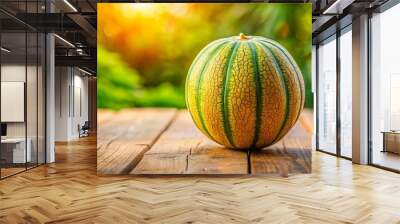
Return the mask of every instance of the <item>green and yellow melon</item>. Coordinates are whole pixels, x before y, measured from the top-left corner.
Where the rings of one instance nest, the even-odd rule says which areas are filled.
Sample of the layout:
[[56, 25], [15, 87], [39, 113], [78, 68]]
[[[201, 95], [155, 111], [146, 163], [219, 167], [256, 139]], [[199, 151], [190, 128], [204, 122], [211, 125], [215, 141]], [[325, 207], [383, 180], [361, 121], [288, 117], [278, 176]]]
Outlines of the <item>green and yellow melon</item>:
[[260, 148], [274, 144], [282, 138], [296, 122], [303, 108], [305, 95], [303, 78], [300, 70], [295, 61], [285, 48], [276, 42], [267, 38], [241, 35], [217, 40], [209, 44], [197, 55], [188, 72], [186, 83], [186, 104], [194, 122], [201, 132], [216, 142], [230, 148], [246, 149], [251, 148]]

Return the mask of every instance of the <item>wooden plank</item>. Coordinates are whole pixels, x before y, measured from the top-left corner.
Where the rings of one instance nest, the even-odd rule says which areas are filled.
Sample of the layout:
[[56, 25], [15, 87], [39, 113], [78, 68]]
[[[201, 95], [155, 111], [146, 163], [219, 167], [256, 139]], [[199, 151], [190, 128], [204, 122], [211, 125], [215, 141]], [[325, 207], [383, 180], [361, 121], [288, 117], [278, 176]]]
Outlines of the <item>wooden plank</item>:
[[188, 158], [188, 168], [186, 173], [191, 174], [248, 174], [248, 162], [247, 151], [237, 150], [226, 148], [215, 144], [208, 140], [192, 151]]
[[100, 126], [106, 123], [106, 122], [111, 120], [115, 113], [114, 111], [106, 109], [98, 109], [97, 112], [97, 122], [98, 126]]
[[304, 109], [301, 114], [299, 118], [299, 121], [306, 131], [310, 134], [312, 134], [314, 130], [314, 114], [313, 110], [309, 109]]
[[138, 164], [129, 174], [184, 174], [186, 169], [187, 159], [187, 154], [181, 153], [162, 153], [160, 154], [144, 154], [143, 158]]
[[174, 122], [162, 135], [154, 146], [150, 150], [146, 152], [143, 158], [130, 174], [243, 174], [247, 173], [247, 153], [242, 151], [237, 151], [224, 148], [213, 142], [206, 137], [196, 128], [187, 111], [181, 111]]
[[140, 161], [144, 153], [153, 145], [155, 141], [169, 125], [176, 114], [176, 109], [126, 109], [112, 115], [112, 119], [98, 126], [97, 143], [97, 168], [98, 174], [126, 174]]
[[311, 133], [306, 131], [301, 124], [303, 123], [297, 123], [293, 128], [283, 140], [285, 150], [292, 160], [292, 173], [311, 173], [311, 150], [312, 152], [311, 145], [312, 138]]
[[287, 176], [296, 173], [311, 173], [311, 135], [303, 129], [299, 121], [282, 140], [272, 146], [256, 151], [252, 151], [250, 156], [251, 166], [251, 174], [278, 174], [282, 176]]
[[195, 128], [193, 123], [190, 119], [189, 115], [185, 112], [179, 112], [175, 120], [165, 132], [160, 137], [151, 149], [144, 154], [143, 158], [130, 174], [181, 174], [185, 173], [187, 166], [187, 157], [190, 153], [191, 148], [196, 147], [203, 140], [201, 135]]
[[288, 162], [289, 164], [290, 157], [281, 150], [284, 148], [283, 141], [279, 141], [279, 142], [275, 144], [264, 149], [251, 151], [250, 157], [251, 165], [251, 174], [279, 174], [283, 176], [287, 176], [289, 171]]

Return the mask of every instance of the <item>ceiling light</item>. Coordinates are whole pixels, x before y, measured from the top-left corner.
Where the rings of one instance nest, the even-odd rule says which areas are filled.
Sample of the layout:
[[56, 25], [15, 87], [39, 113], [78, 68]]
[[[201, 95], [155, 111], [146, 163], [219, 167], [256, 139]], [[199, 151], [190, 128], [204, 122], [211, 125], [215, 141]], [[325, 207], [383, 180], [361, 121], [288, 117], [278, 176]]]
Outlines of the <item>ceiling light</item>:
[[83, 49], [79, 48], [77, 48], [76, 51], [78, 55], [84, 55]]
[[66, 44], [73, 48], [75, 48], [75, 45], [74, 45], [70, 42], [60, 36], [56, 34], [53, 35], [58, 38], [58, 39], [62, 41]]
[[7, 53], [10, 53], [12, 51], [4, 47], [1, 47], [1, 49], [0, 47], [1, 51], [3, 51]]
[[344, 9], [346, 8], [354, 2], [356, 0], [337, 0], [327, 8], [322, 14], [326, 15], [327, 14], [342, 14]]
[[67, 0], [63, 0], [65, 4], [67, 4], [74, 12], [78, 12], [78, 10]]
[[90, 76], [93, 75], [91, 73], [78, 67], [78, 71], [79, 70], [84, 73]]

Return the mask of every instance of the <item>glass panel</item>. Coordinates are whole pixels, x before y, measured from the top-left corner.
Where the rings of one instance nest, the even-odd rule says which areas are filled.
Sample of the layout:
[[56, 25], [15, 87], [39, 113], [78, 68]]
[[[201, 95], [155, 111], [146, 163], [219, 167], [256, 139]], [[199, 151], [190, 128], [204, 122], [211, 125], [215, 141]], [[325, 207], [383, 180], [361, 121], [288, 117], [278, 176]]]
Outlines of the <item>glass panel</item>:
[[[28, 29], [27, 32], [27, 82], [27, 97], [26, 101], [27, 107], [27, 149], [31, 151], [30, 156], [30, 160], [27, 164], [28, 169], [29, 168], [37, 166], [38, 161], [38, 141], [37, 137], [38, 127], [38, 106], [37, 108], [38, 100], [38, 38], [38, 33], [34, 30]], [[26, 13], [38, 13], [38, 5], [37, 1], [32, 1], [27, 3]], [[33, 17], [32, 20], [36, 19], [39, 17]], [[30, 21], [34, 23], [37, 23], [37, 21]]]
[[[45, 162], [45, 61], [45, 35], [34, 30], [31, 30], [29, 26], [1, 12], [0, 13], [0, 18], [7, 23], [0, 23], [0, 34], [1, 56], [0, 60], [1, 72], [1, 120], [2, 138], [0, 146], [0, 177], [2, 178], [16, 173]], [[21, 16], [24, 12], [31, 13], [43, 13], [45, 10], [45, 0], [35, 1], [0, 1], [0, 7], [8, 11], [12, 14]]]
[[45, 35], [40, 33], [38, 36], [39, 39], [38, 44], [38, 61], [39, 59], [38, 68], [38, 163], [41, 164], [45, 163], [45, 56], [46, 58], [45, 49]]
[[400, 5], [397, 5], [392, 8], [380, 14], [374, 15], [371, 20], [372, 30], [372, 69], [371, 86], [372, 97], [371, 101], [372, 141], [372, 163], [393, 169], [400, 170], [400, 105], [399, 101], [400, 89], [400, 64], [398, 60], [398, 53], [400, 49], [398, 42], [400, 38], [400, 32], [396, 28], [400, 19]]
[[8, 176], [25, 170], [26, 161], [30, 161], [31, 150], [26, 150], [26, 122], [25, 115], [26, 73], [26, 33], [25, 32], [3, 32], [1, 36], [1, 43], [4, 50], [1, 50], [1, 113], [2, 135], [1, 143], [2, 177]]
[[347, 157], [352, 158], [352, 34], [351, 30], [341, 35], [340, 40], [340, 70], [341, 68], [340, 77], [340, 110], [341, 132], [341, 155]]
[[27, 164], [28, 168], [36, 166], [37, 164], [38, 155], [37, 150], [38, 150], [37, 143], [38, 121], [37, 117], [38, 113], [37, 109], [38, 87], [37, 89], [38, 69], [37, 65], [38, 61], [38, 51], [37, 47], [38, 43], [38, 37], [36, 32], [28, 32], [27, 35], [28, 40], [27, 42], [28, 46], [27, 65], [27, 100], [26, 98], [27, 104], [27, 141], [28, 145], [27, 149], [31, 151], [30, 155], [30, 159]]
[[320, 150], [326, 151], [332, 153], [336, 153], [336, 41], [334, 36], [331, 41], [320, 45], [318, 49], [318, 110], [318, 146]]

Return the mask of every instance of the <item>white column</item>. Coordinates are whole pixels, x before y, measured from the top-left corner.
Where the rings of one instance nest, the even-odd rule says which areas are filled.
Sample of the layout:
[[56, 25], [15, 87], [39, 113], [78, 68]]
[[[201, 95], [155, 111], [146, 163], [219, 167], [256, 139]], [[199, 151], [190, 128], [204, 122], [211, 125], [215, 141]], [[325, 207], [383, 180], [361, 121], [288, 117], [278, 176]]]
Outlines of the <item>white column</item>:
[[353, 18], [352, 29], [352, 65], [353, 63], [352, 70], [353, 75], [352, 84], [352, 92], [353, 96], [352, 105], [352, 159], [354, 163], [363, 164], [368, 164], [368, 38], [368, 15], [362, 15], [354, 19]]
[[72, 67], [58, 66], [55, 69], [55, 86], [56, 84], [55, 93], [55, 141], [68, 141], [72, 138], [70, 133], [71, 131], [71, 126], [72, 112], [71, 108], [72, 100], [71, 94], [72, 82], [73, 77], [72, 76]]
[[[54, 142], [55, 128], [55, 43], [54, 34], [50, 33], [46, 35], [46, 163], [51, 163], [55, 161], [55, 146]], [[54, 6], [51, 1], [46, 1], [46, 12], [54, 12]]]
[[55, 48], [54, 35], [50, 33], [46, 37], [46, 50], [47, 48], [46, 57], [47, 64], [46, 71], [46, 103], [46, 146], [47, 144], [46, 153], [46, 163], [50, 163], [55, 161], [55, 147], [54, 143], [55, 125]]

